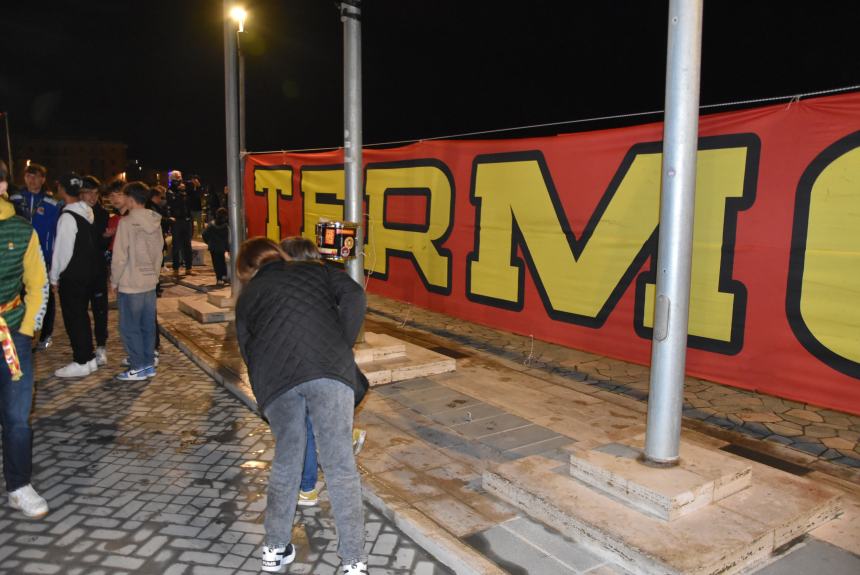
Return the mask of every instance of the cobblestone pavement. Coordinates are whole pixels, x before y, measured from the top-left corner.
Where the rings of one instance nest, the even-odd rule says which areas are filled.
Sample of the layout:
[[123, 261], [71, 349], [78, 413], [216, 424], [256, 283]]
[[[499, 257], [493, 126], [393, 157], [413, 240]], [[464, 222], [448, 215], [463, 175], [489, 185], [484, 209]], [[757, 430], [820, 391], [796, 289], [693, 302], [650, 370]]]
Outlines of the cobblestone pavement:
[[[860, 417], [793, 401], [730, 387], [687, 376], [685, 384], [684, 417], [714, 427], [739, 433], [750, 438], [781, 444], [816, 459], [852, 469], [860, 467]], [[591, 385], [598, 389], [645, 403], [647, 399], [650, 368], [573, 349], [486, 327], [371, 294], [369, 298], [370, 317], [385, 318], [403, 328], [413, 328], [450, 339], [460, 344], [505, 360], [522, 370], [538, 370], [550, 375]]]
[[[5, 505], [0, 506], [0, 574], [49, 573], [98, 575], [132, 573], [164, 575], [258, 573], [266, 479], [274, 445], [267, 425], [168, 343], [163, 343], [158, 377], [148, 382], [121, 383], [112, 381], [123, 355], [117, 335], [116, 312], [111, 312], [109, 364], [91, 376], [76, 380], [59, 380], [51, 373], [70, 360], [70, 351], [58, 311], [53, 348], [35, 355], [37, 392], [34, 415], [34, 486], [46, 497], [52, 510], [44, 520], [29, 520]], [[367, 536], [370, 570], [373, 574], [415, 573], [419, 574], [450, 573], [375, 511], [366, 507]], [[320, 508], [300, 508], [293, 536], [298, 555], [288, 573], [331, 574], [337, 572], [336, 539], [326, 493], [323, 488]]]

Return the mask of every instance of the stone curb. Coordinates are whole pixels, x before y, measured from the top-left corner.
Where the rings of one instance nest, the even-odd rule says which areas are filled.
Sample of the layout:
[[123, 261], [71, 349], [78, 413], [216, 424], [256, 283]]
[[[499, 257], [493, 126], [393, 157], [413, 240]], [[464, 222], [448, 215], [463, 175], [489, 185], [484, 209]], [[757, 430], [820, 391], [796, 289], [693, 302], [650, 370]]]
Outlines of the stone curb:
[[[372, 479], [364, 477], [362, 493], [365, 501], [393, 523], [427, 552], [456, 573], [466, 575], [505, 575], [503, 571], [479, 553], [450, 534], [430, 518], [386, 492], [383, 485]], [[168, 328], [170, 322], [159, 322], [159, 332], [216, 382], [222, 385], [245, 404], [251, 410], [259, 415], [255, 399], [242, 383], [236, 384], [236, 374], [223, 368], [194, 343], [171, 332]]]

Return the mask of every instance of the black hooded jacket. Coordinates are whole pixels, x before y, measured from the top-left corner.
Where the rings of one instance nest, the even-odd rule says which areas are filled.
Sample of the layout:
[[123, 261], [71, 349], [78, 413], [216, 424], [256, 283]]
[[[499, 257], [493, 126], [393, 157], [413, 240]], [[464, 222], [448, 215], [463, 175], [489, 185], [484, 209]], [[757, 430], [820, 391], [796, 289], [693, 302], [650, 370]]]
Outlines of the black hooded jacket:
[[236, 328], [239, 347], [248, 368], [250, 382], [261, 414], [270, 401], [301, 383], [320, 378], [329, 378], [341, 381], [355, 391], [358, 401], [366, 389], [366, 381], [354, 361], [352, 346], [361, 326], [366, 310], [366, 298], [363, 288], [345, 273], [320, 262], [311, 261], [293, 262], [278, 261], [264, 265], [243, 289], [236, 304]]

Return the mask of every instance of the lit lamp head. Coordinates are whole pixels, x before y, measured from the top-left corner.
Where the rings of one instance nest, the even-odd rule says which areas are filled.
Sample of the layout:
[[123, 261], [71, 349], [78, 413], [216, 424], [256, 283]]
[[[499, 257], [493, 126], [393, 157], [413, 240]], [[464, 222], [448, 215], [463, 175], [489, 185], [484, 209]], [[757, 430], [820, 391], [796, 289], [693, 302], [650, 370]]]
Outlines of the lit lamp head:
[[247, 11], [240, 6], [235, 6], [230, 10], [230, 14], [231, 19], [235, 21], [238, 25], [239, 29], [237, 30], [240, 32], [244, 32], [244, 24], [247, 17]]

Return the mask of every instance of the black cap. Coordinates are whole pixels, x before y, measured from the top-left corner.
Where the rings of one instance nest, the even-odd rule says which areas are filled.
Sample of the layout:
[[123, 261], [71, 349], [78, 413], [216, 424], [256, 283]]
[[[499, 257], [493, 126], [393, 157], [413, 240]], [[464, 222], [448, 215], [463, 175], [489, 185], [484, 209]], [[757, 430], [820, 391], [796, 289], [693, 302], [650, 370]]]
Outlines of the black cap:
[[34, 162], [30, 162], [25, 168], [25, 173], [38, 173], [42, 175], [42, 176], [46, 176], [47, 172], [46, 168], [42, 165]]
[[83, 179], [77, 174], [73, 172], [69, 172], [58, 179], [59, 183], [70, 196], [77, 197], [83, 184]]
[[101, 187], [101, 183], [96, 177], [91, 175], [87, 175], [82, 178], [81, 190], [97, 190]]

